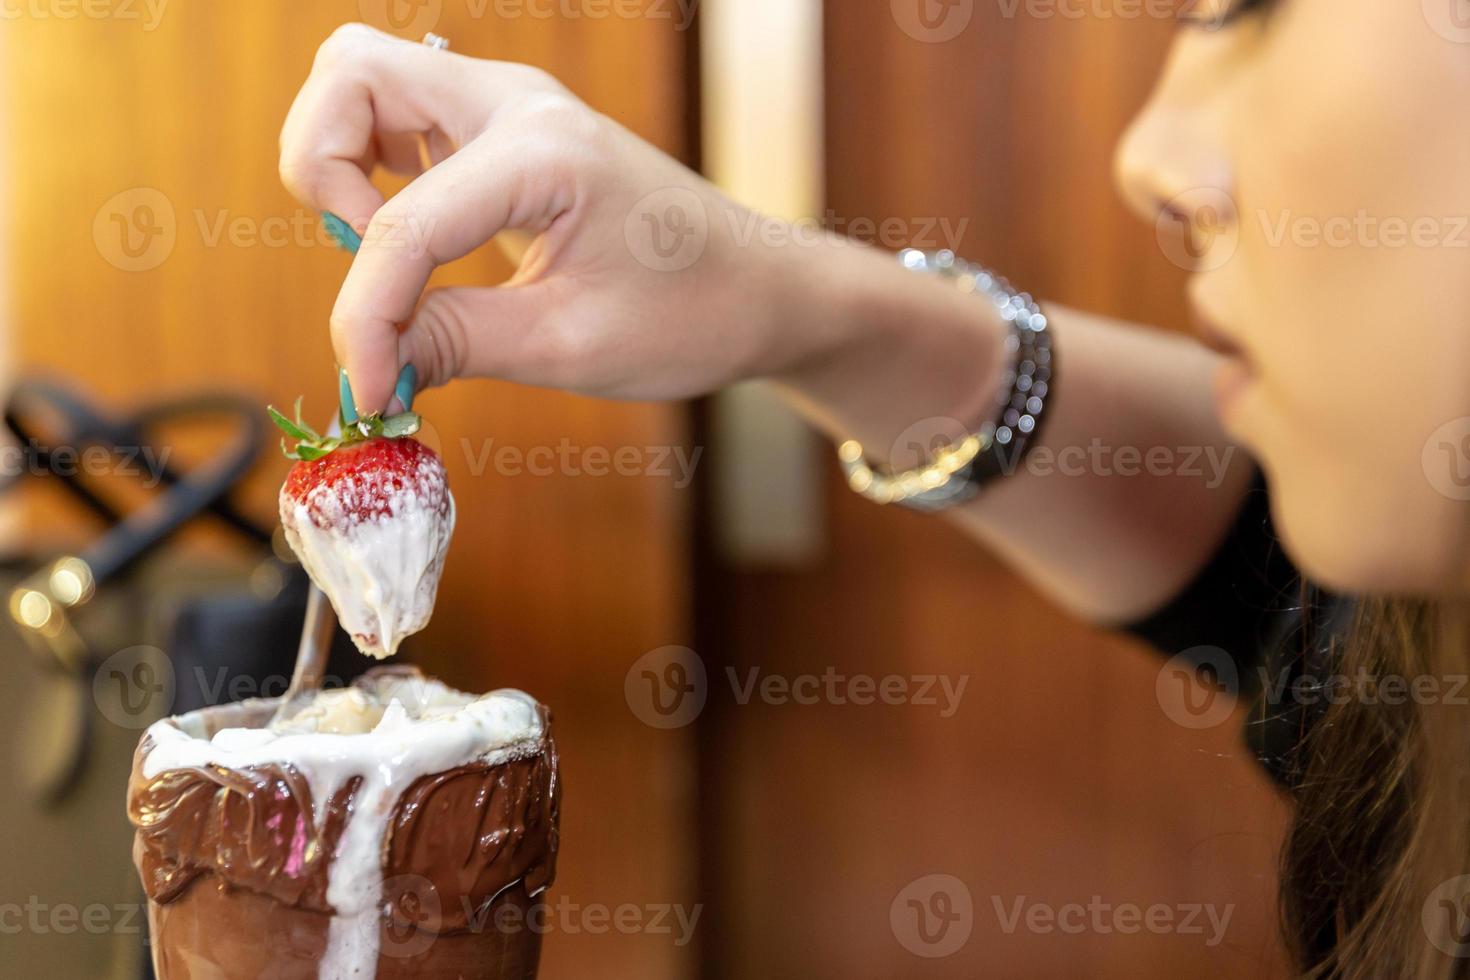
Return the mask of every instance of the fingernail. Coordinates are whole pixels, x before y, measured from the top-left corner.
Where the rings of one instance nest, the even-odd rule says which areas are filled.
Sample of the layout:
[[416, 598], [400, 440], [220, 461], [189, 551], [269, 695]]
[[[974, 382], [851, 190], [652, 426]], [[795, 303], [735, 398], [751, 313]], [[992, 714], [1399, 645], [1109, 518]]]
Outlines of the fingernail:
[[346, 370], [339, 367], [339, 400], [343, 425], [355, 424], [359, 419], [348, 376]]
[[411, 411], [416, 390], [417, 382], [417, 373], [416, 368], [412, 363], [404, 365], [400, 372], [395, 387], [394, 391], [397, 401], [402, 405], [402, 411]]
[[357, 253], [362, 243], [362, 238], [345, 220], [330, 212], [322, 212], [322, 218], [324, 227], [328, 234], [339, 247], [353, 254]]

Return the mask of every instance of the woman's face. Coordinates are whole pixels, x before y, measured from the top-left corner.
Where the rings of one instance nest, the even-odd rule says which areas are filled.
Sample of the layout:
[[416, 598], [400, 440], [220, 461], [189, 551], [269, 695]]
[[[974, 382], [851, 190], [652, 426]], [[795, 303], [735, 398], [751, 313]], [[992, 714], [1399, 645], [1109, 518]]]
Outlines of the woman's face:
[[[1277, 0], [1249, 4], [1219, 27], [1185, 24], [1156, 90], [1118, 149], [1118, 178], [1131, 204], [1158, 225], [1165, 253], [1194, 268], [1189, 294], [1207, 334], [1230, 355], [1217, 380], [1216, 396], [1227, 429], [1258, 456], [1271, 483], [1279, 532], [1306, 573], [1332, 587], [1353, 591], [1442, 593], [1470, 590], [1470, 2], [1458, 0]], [[1239, 0], [1193, 0], [1187, 15], [1218, 23]]]

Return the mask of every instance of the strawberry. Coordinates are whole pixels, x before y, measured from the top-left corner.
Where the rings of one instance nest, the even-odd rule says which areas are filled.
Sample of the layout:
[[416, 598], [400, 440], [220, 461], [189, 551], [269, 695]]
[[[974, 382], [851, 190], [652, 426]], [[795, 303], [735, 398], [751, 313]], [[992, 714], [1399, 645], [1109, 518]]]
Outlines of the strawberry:
[[447, 513], [449, 500], [442, 461], [434, 451], [412, 437], [389, 438], [378, 435], [364, 441], [344, 446], [319, 459], [295, 463], [282, 487], [282, 495], [306, 507], [316, 526], [326, 528], [334, 524], [353, 525], [392, 516], [394, 499], [406, 492], [413, 492], [434, 509]]
[[280, 492], [279, 505], [285, 536], [315, 584], [324, 591], [359, 650], [380, 659], [392, 655], [404, 637], [422, 629], [429, 621], [456, 513], [441, 458], [412, 436], [420, 427], [420, 417], [408, 412], [385, 419], [374, 415], [345, 428], [342, 437], [321, 437], [300, 421], [299, 401], [294, 422], [270, 408], [272, 420], [298, 444], [284, 452], [295, 461]]

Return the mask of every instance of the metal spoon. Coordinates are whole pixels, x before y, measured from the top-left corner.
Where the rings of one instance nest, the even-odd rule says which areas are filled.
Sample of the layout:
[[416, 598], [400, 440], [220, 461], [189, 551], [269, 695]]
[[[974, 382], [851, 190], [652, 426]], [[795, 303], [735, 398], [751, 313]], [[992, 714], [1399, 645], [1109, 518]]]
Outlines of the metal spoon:
[[290, 684], [273, 719], [273, 723], [281, 722], [297, 714], [313, 700], [325, 676], [332, 642], [338, 622], [334, 609], [321, 589], [312, 583], [309, 589], [305, 617], [294, 670]]

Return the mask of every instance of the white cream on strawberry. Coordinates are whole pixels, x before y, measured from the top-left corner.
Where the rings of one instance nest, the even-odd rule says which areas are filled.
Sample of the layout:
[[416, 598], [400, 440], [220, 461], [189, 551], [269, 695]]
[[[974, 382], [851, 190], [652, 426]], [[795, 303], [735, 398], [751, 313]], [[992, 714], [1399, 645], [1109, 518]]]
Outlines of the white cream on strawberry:
[[[383, 495], [382, 482], [363, 477], [348, 477], [333, 485], [313, 487], [301, 501], [282, 490], [280, 513], [287, 540], [312, 579], [331, 601], [341, 624], [364, 654], [381, 659], [394, 655], [403, 638], [425, 628], [430, 618], [455, 520], [455, 504], [446, 484], [442, 463], [434, 456], [422, 456], [417, 465], [415, 479]], [[378, 493], [369, 508], [358, 497]], [[376, 510], [369, 517], [360, 516], [364, 510]]]

